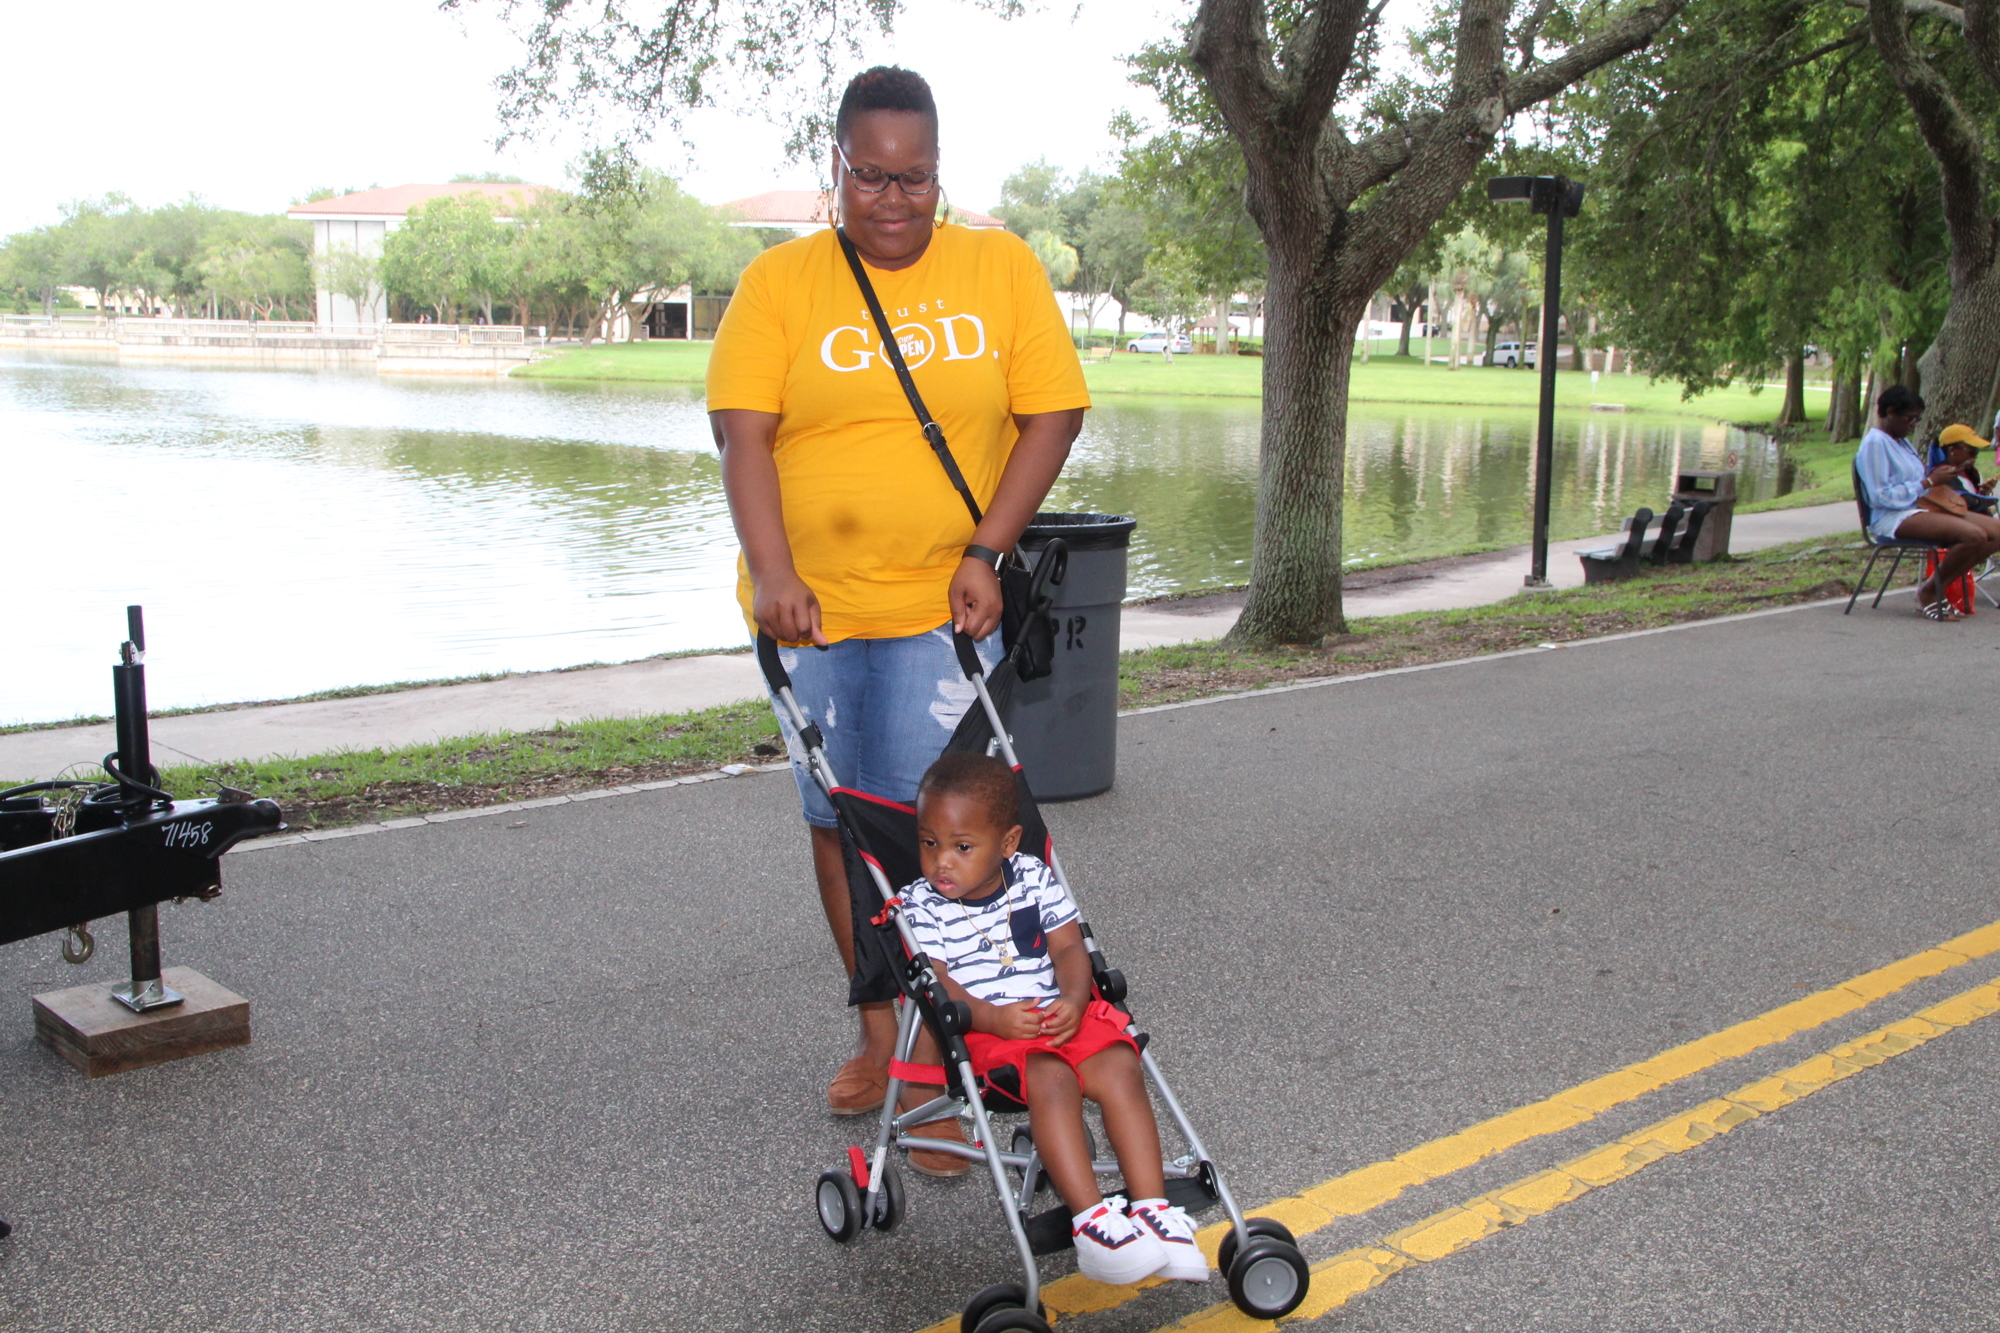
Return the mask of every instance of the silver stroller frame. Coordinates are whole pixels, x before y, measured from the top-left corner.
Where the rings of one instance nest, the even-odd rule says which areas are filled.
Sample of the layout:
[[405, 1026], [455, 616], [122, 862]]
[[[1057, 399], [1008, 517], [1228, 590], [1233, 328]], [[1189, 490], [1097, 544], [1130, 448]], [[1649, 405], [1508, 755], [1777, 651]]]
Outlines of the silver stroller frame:
[[[871, 1154], [851, 1147], [849, 1172], [828, 1171], [821, 1176], [817, 1200], [822, 1224], [837, 1241], [850, 1241], [867, 1225], [886, 1231], [900, 1223], [904, 1209], [900, 1179], [888, 1160], [891, 1148], [950, 1154], [987, 1164], [1025, 1275], [1017, 1307], [1011, 1286], [988, 1287], [966, 1309], [964, 1329], [972, 1333], [1003, 1308], [1017, 1316], [992, 1324], [993, 1330], [1042, 1328], [1037, 1255], [1025, 1217], [1043, 1181], [1040, 1160], [1026, 1126], [1018, 1128], [1009, 1151], [1000, 1148], [962, 1037], [970, 1027], [969, 1007], [949, 998], [905, 921], [896, 888], [872, 857], [861, 857], [865, 865], [906, 953], [894, 1059], [907, 1063], [913, 1054], [921, 1013], [911, 993], [925, 994], [940, 1017], [942, 1057], [956, 1067], [963, 1097], [948, 1093], [907, 1112], [896, 1110], [904, 1080], [890, 1077]], [[1146, 1077], [1171, 1116], [1189, 1153], [1162, 1163], [1169, 1190], [1201, 1209], [1219, 1201], [1234, 1228], [1221, 1247], [1221, 1265], [1236, 1303], [1255, 1318], [1277, 1318], [1304, 1300], [1310, 1275], [1289, 1231], [1269, 1218], [1247, 1221], [1143, 1038], [1139, 1057]], [[796, 700], [773, 642], [760, 635], [757, 650], [775, 698], [803, 747], [812, 776], [831, 801], [839, 782], [828, 761], [820, 733]], [[1018, 771], [1019, 762], [970, 640], [958, 634], [959, 658], [990, 726], [999, 757]], [[1116, 1005], [1124, 998], [1123, 977], [1106, 966], [1088, 923], [1080, 922], [1098, 993]], [[969, 1112], [976, 1131], [973, 1145], [914, 1136], [912, 1129]], [[1048, 867], [1065, 889], [1074, 892], [1052, 847]], [[1120, 1176], [1116, 1161], [1092, 1160], [1098, 1176]], [[1009, 1184], [1008, 1169], [1022, 1173], [1018, 1190]], [[1067, 1211], [1063, 1213], [1062, 1239], [1069, 1238]], [[1136, 1024], [1128, 1021], [1127, 1034], [1141, 1039]], [[857, 1203], [858, 1216], [845, 1215]]]

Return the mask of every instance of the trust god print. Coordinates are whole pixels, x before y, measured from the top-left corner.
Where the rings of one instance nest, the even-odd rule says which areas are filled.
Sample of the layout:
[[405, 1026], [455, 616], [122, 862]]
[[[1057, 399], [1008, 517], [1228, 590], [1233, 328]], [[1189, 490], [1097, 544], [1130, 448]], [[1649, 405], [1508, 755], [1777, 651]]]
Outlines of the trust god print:
[[[913, 371], [940, 354], [944, 362], [976, 359], [989, 355], [985, 325], [975, 314], [946, 312], [942, 301], [928, 301], [884, 311], [895, 322], [891, 327], [905, 362]], [[837, 327], [828, 332], [820, 346], [821, 361], [828, 369], [846, 374], [869, 369], [882, 357], [872, 322], [865, 308], [859, 312], [862, 323]]]

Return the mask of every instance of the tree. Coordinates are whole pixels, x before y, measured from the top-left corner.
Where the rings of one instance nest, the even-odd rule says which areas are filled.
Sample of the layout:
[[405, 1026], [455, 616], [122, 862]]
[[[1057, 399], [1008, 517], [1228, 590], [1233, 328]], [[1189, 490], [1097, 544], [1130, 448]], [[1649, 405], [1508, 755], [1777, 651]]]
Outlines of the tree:
[[380, 257], [349, 245], [332, 245], [325, 252], [314, 255], [312, 263], [314, 280], [318, 288], [348, 299], [354, 306], [359, 322], [366, 325], [372, 322], [369, 316], [383, 292]]
[[[1994, 208], [1990, 136], [1966, 109], [1971, 95], [2000, 91], [2000, 0], [1965, 0], [1962, 7], [1931, 0], [1867, 0], [1870, 39], [1909, 106], [1939, 171], [1943, 214], [1949, 244], [1948, 279], [1951, 299], [1936, 337], [1918, 361], [1929, 406], [1919, 429], [1931, 433], [1954, 421], [1974, 421], [1991, 408], [2000, 356], [2000, 216]], [[1978, 80], [1958, 80], [1963, 96], [1939, 68], [1950, 55], [1970, 64]], [[1924, 28], [1929, 47], [1913, 29]]]
[[1036, 230], [1025, 238], [1030, 249], [1041, 264], [1053, 288], [1065, 291], [1079, 269], [1078, 250], [1064, 242], [1059, 234], [1048, 230]]
[[52, 316], [65, 276], [62, 234], [57, 228], [42, 227], [8, 237], [0, 246], [0, 287], [40, 304], [45, 316]]
[[1187, 330], [1210, 303], [1209, 284], [1194, 253], [1182, 243], [1170, 241], [1155, 248], [1147, 258], [1142, 278], [1133, 286], [1132, 295], [1135, 309], [1177, 331]]
[[310, 239], [310, 225], [276, 217], [230, 214], [216, 228], [198, 267], [199, 281], [208, 290], [236, 306], [240, 314], [290, 318], [293, 302], [310, 311], [312, 298], [312, 277], [307, 255]]
[[405, 224], [385, 236], [380, 275], [385, 286], [433, 308], [439, 322], [448, 322], [453, 306], [476, 303], [490, 324], [494, 298], [511, 286], [507, 270], [515, 229], [496, 219], [493, 202], [481, 193], [439, 195], [412, 210]]

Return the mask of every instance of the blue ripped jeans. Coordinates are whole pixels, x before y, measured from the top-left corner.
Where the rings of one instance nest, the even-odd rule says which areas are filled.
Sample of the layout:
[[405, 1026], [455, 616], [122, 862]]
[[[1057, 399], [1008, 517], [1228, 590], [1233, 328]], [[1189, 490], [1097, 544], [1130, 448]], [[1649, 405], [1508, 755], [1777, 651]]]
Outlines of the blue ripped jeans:
[[[896, 801], [913, 802], [920, 779], [939, 756], [976, 695], [958, 664], [949, 622], [930, 632], [899, 638], [843, 640], [824, 651], [808, 646], [778, 650], [798, 703], [824, 735], [828, 760], [840, 784]], [[824, 829], [838, 827], [834, 811], [808, 770], [800, 742], [781, 711], [779, 715], [807, 823]], [[976, 648], [989, 671], [1001, 659], [1001, 636], [998, 629]]]

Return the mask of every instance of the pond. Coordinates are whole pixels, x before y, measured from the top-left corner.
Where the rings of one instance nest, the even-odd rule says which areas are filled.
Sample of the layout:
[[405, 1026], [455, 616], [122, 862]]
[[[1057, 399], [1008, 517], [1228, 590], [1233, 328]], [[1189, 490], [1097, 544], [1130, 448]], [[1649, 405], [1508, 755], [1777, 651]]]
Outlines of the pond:
[[[351, 373], [143, 367], [0, 353], [0, 439], [5, 445], [10, 607], [0, 639], [0, 725], [109, 711], [109, 676], [127, 602], [147, 607], [151, 698], [157, 708], [280, 697], [342, 686], [550, 668], [746, 642], [733, 597], [735, 546], [699, 393], [678, 386], [419, 380]], [[1136, 597], [1247, 579], [1260, 414], [1252, 400], [1106, 398], [1093, 411], [1050, 507], [1138, 514], [1130, 586]], [[1535, 420], [1531, 411], [1361, 405], [1352, 410], [1346, 510], [1347, 560], [1372, 562], [1527, 540]], [[1764, 439], [1695, 418], [1571, 413], [1559, 418], [1553, 529], [1558, 538], [1608, 529], [1640, 502], [1657, 506], [1678, 466], [1738, 466], [1743, 499], [1774, 493], [1781, 483], [1776, 453]]]

